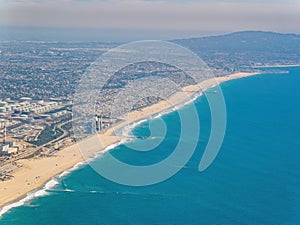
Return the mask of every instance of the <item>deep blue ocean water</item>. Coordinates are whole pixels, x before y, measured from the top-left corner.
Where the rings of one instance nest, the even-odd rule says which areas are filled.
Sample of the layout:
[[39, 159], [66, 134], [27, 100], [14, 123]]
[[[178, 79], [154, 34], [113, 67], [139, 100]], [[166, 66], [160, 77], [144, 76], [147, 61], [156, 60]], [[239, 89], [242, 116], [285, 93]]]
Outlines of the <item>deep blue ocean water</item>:
[[[184, 168], [174, 176], [166, 181], [155, 185], [143, 187], [134, 187], [119, 185], [105, 179], [98, 175], [90, 166], [86, 165], [59, 179], [59, 184], [47, 191], [48, 195], [33, 199], [22, 206], [12, 209], [0, 219], [0, 224], [300, 224], [300, 103], [300, 67], [283, 69], [290, 70], [290, 74], [272, 74], [278, 69], [272, 69], [269, 73], [227, 82], [221, 85], [226, 102], [228, 119], [226, 135], [220, 152], [211, 166], [203, 172], [198, 172], [198, 165], [209, 137], [210, 131], [210, 113], [207, 100], [204, 96], [195, 101], [201, 123], [201, 131], [197, 150]], [[178, 113], [175, 112], [162, 117], [168, 128], [167, 137], [158, 148], [148, 153], [132, 151], [122, 144], [111, 152], [114, 156], [125, 162], [137, 165], [145, 165], [157, 162], [168, 156], [176, 144], [180, 130]], [[148, 135], [148, 121], [135, 128], [134, 135]], [[155, 120], [150, 122], [152, 127], [156, 124]], [[96, 162], [105, 160], [105, 155]], [[189, 110], [188, 106], [181, 110]]]

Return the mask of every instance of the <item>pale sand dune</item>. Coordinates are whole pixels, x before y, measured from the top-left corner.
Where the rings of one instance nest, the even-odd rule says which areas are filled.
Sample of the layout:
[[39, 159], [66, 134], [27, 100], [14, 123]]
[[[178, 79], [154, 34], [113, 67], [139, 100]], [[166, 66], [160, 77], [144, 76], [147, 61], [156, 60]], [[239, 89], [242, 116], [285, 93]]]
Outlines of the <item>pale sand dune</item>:
[[[121, 140], [120, 137], [112, 136], [114, 129], [122, 127], [129, 123], [145, 118], [165, 110], [177, 104], [185, 101], [194, 94], [193, 91], [197, 91], [201, 89], [206, 89], [219, 83], [234, 79], [255, 75], [257, 73], [238, 73], [227, 76], [210, 79], [202, 82], [198, 85], [194, 85], [186, 87], [182, 91], [175, 94], [166, 101], [165, 100], [151, 106], [145, 108], [140, 111], [134, 111], [123, 117], [125, 121], [115, 126], [108, 129], [103, 133], [89, 138], [81, 143], [70, 146], [56, 153], [55, 156], [48, 158], [39, 158], [22, 160], [18, 161], [24, 166], [14, 172], [14, 179], [2, 182], [0, 182], [0, 207], [23, 197], [29, 192], [41, 187], [49, 180], [53, 177], [72, 167], [78, 163], [84, 161], [85, 158], [93, 156], [96, 152], [103, 151], [108, 146]], [[84, 154], [79, 150], [79, 145], [81, 150], [84, 149]]]

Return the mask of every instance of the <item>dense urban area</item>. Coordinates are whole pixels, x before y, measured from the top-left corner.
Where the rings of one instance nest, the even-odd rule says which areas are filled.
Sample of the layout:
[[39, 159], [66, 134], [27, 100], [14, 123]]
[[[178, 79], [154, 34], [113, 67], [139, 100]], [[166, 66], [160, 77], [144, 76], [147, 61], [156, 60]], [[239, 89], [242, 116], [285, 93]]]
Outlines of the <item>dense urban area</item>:
[[[32, 157], [50, 157], [56, 151], [75, 142], [72, 133], [72, 112], [73, 96], [82, 75], [90, 65], [106, 51], [119, 45], [118, 43], [76, 42], [60, 42], [22, 41], [11, 40], [7, 41], [0, 41], [0, 136], [1, 140], [0, 149], [0, 180], [10, 179], [12, 169], [21, 166], [17, 163], [17, 159]], [[216, 76], [222, 76], [237, 72], [252, 72], [258, 68], [263, 71], [263, 66], [282, 64], [300, 64], [300, 37], [296, 35], [284, 35], [272, 33], [256, 32], [241, 32], [223, 36], [178, 40], [173, 42], [183, 45], [198, 54], [210, 68], [212, 73]], [[103, 89], [103, 98], [99, 99], [102, 111], [95, 115], [95, 121], [98, 131], [106, 128], [115, 118], [110, 118], [110, 107], [118, 92], [131, 81], [146, 76], [168, 77], [182, 86], [193, 84], [193, 80], [182, 71], [169, 65], [151, 62], [145, 62], [138, 65], [132, 65], [116, 72]], [[135, 110], [161, 100], [157, 97], [151, 96], [136, 103], [133, 108], [126, 110]]]

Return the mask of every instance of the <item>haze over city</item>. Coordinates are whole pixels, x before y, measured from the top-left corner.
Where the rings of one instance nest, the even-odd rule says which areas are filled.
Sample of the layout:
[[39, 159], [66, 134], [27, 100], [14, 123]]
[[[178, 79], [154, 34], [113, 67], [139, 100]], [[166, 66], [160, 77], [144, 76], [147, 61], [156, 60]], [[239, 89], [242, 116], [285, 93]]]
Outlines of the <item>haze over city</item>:
[[243, 30], [260, 30], [287, 33], [300, 33], [300, 28], [296, 21], [300, 21], [300, 2], [295, 0], [260, 1], [214, 0], [185, 1], [181, 0], [174, 1], [138, 0], [67, 0], [62, 1], [40, 0], [25, 1], [15, 0], [10, 1], [0, 0], [0, 23], [2, 40], [16, 35], [20, 39], [63, 39], [121, 41], [148, 39], [169, 39], [195, 37], [228, 33]]

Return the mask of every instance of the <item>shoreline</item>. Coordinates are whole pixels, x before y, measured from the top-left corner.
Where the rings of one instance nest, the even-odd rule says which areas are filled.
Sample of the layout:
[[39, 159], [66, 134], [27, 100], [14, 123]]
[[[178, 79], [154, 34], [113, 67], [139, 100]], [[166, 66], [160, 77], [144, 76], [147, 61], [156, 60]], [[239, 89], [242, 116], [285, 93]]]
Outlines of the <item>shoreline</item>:
[[[121, 117], [124, 121], [109, 128], [102, 133], [94, 135], [80, 142], [67, 147], [56, 153], [53, 157], [24, 159], [17, 161], [23, 165], [13, 173], [14, 179], [6, 181], [0, 182], [0, 216], [8, 211], [12, 208], [22, 205], [22, 200], [27, 201], [37, 196], [39, 196], [37, 192], [46, 190], [54, 186], [47, 188], [46, 185], [58, 176], [61, 177], [66, 175], [80, 167], [80, 164], [84, 165], [87, 159], [92, 159], [97, 157], [101, 154], [112, 149], [117, 145], [122, 144], [121, 142], [123, 138], [118, 136], [113, 135], [114, 131], [122, 128], [129, 124], [150, 118], [151, 116], [156, 115], [168, 110], [176, 105], [184, 103], [202, 89], [208, 89], [217, 84], [236, 79], [238, 79], [260, 74], [260, 72], [255, 72], [251, 73], [237, 73], [221, 77], [212, 78], [201, 82], [200, 84], [184, 87], [182, 91], [177, 92], [171, 96], [168, 100], [164, 100], [146, 107], [139, 111], [134, 111], [129, 113], [125, 116]], [[79, 150], [85, 148], [84, 153]], [[100, 142], [102, 146], [98, 146]], [[196, 99], [202, 95], [199, 95]], [[28, 196], [32, 194], [34, 196]]]

